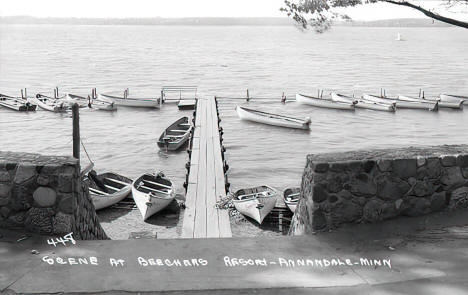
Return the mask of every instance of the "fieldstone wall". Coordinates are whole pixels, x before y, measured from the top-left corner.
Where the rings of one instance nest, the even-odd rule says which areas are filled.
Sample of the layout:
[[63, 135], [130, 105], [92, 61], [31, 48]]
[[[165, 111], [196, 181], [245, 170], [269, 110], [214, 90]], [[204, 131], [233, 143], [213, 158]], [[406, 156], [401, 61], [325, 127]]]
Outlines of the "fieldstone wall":
[[301, 197], [290, 230], [292, 235], [334, 229], [345, 223], [373, 223], [400, 216], [418, 216], [441, 210], [455, 210], [461, 208], [468, 208], [468, 145], [449, 146], [445, 146], [393, 149], [389, 150], [381, 149], [376, 150], [308, 155], [301, 186]]
[[76, 159], [69, 157], [60, 157], [42, 156], [37, 154], [6, 152], [0, 152], [0, 227], [14, 229], [24, 229], [28, 231], [48, 235], [61, 235], [73, 232], [75, 239], [106, 239], [107, 237], [100, 225], [98, 220], [86, 186], [81, 180], [80, 173], [80, 167]]

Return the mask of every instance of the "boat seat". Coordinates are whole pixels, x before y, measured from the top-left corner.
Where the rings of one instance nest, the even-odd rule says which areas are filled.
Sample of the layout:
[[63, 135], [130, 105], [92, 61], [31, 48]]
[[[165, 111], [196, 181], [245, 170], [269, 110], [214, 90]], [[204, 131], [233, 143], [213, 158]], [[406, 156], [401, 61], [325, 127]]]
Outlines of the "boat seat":
[[119, 191], [120, 189], [109, 185], [105, 185], [105, 187], [111, 189], [115, 191]]
[[186, 130], [177, 129], [173, 129], [169, 131], [176, 132], [183, 132], [184, 133], [188, 131]]
[[186, 136], [184, 135], [177, 135], [165, 134], [167, 135], [163, 138], [165, 139], [176, 138], [180, 138]]
[[173, 187], [162, 184], [147, 180], [143, 180], [143, 182], [145, 182], [151, 184], [160, 186], [168, 189], [173, 189], [171, 188]]
[[89, 187], [89, 191], [90, 191], [97, 194], [104, 195], [109, 195], [109, 194], [93, 188]]
[[191, 126], [191, 124], [187, 123], [181, 123], [177, 125], [181, 126]]
[[162, 191], [148, 187], [144, 186], [139, 186], [139, 188], [142, 188], [148, 190], [152, 192], [155, 192], [169, 195], [171, 193], [163, 191]]
[[111, 178], [104, 178], [107, 180], [115, 183], [120, 184], [127, 186], [131, 184], [132, 183], [128, 183], [121, 181]]

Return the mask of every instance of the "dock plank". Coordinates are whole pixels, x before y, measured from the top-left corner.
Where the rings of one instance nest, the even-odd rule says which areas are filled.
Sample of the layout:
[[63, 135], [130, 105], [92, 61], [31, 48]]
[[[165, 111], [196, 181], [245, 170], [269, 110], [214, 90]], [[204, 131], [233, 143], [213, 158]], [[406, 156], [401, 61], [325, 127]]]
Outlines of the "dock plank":
[[216, 203], [215, 180], [215, 160], [213, 149], [213, 134], [214, 130], [213, 125], [215, 120], [217, 120], [216, 112], [213, 110], [213, 106], [210, 98], [207, 102], [207, 123], [206, 127], [207, 131], [207, 177], [206, 188], [207, 222], [207, 237], [219, 237], [219, 228], [218, 211], [215, 207]]

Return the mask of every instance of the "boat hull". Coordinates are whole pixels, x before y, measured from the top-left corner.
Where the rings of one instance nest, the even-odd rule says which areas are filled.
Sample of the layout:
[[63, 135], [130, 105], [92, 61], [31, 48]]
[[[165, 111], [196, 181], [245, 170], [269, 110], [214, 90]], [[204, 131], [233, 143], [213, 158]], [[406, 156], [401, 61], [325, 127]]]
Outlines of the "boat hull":
[[296, 210], [299, 200], [300, 188], [296, 187], [297, 188], [290, 188], [286, 189], [283, 193], [283, 199], [287, 207], [294, 213]]
[[399, 96], [399, 99], [388, 98], [380, 97], [373, 95], [364, 94], [363, 99], [379, 103], [389, 104], [394, 103], [397, 109], [417, 109], [434, 111], [438, 111], [438, 103], [436, 102], [414, 101], [406, 99], [406, 101], [404, 96]]
[[[163, 132], [159, 138], [157, 143], [159, 148], [171, 151], [175, 151], [179, 149], [187, 143], [190, 138], [190, 133], [193, 127], [189, 123], [189, 117], [183, 117], [178, 120], [172, 124]], [[179, 132], [184, 130], [184, 133]]]
[[334, 101], [330, 99], [324, 99], [300, 94], [296, 94], [296, 101], [300, 103], [308, 105], [323, 108], [325, 108], [343, 110], [348, 110], [352, 111], [356, 108], [355, 107], [353, 103], [347, 103]]
[[[149, 179], [153, 180], [150, 182], [158, 181], [157, 177], [151, 174], [145, 174], [137, 179], [132, 183], [132, 195], [135, 202], [142, 216], [143, 220], [146, 220], [153, 215], [167, 207], [175, 198], [175, 190], [172, 184], [168, 179], [164, 179], [170, 188], [164, 191], [158, 189], [162, 188], [149, 183]], [[155, 190], [150, 190], [152, 187]], [[153, 191], [158, 190], [159, 192]]]
[[58, 99], [53, 99], [45, 97], [40, 98], [32, 97], [27, 99], [29, 102], [36, 105], [42, 109], [53, 112], [60, 113], [66, 113], [69, 108], [68, 104], [65, 102]]
[[[277, 192], [273, 189], [267, 186], [258, 187], [249, 189], [245, 189], [237, 191], [233, 199], [233, 203], [237, 211], [238, 211], [244, 215], [254, 219], [257, 223], [261, 224], [266, 216], [270, 213], [273, 208], [275, 207], [277, 199]], [[240, 198], [244, 193], [258, 193], [264, 191], [270, 194], [267, 196], [258, 196], [254, 197]]]
[[11, 110], [22, 112], [35, 111], [37, 106], [37, 105], [31, 103], [20, 98], [9, 97], [5, 96], [0, 96], [0, 106], [2, 106]]
[[288, 128], [308, 130], [310, 129], [310, 120], [303, 120], [295, 118], [292, 118], [280, 115], [266, 113], [255, 110], [249, 109], [243, 107], [237, 106], [236, 111], [240, 119], [269, 125]]
[[105, 173], [98, 176], [99, 179], [106, 185], [117, 188], [119, 190], [113, 190], [113, 192], [108, 194], [98, 193], [95, 191], [101, 190], [92, 180], [88, 179], [87, 181], [90, 188], [90, 196], [96, 211], [106, 208], [115, 204], [126, 198], [130, 194], [131, 190], [132, 180], [123, 176], [113, 173]]
[[158, 108], [160, 107], [159, 103], [159, 99], [146, 99], [126, 98], [108, 95], [100, 94], [98, 96], [99, 101], [100, 100], [112, 102], [113, 102], [118, 106], [132, 107], [145, 108]]
[[378, 111], [395, 112], [396, 109], [395, 104], [385, 104], [369, 101], [368, 101], [361, 99], [357, 99], [333, 93], [330, 95], [332, 96], [332, 100], [350, 103], [354, 103], [355, 108], [367, 109], [372, 110]]

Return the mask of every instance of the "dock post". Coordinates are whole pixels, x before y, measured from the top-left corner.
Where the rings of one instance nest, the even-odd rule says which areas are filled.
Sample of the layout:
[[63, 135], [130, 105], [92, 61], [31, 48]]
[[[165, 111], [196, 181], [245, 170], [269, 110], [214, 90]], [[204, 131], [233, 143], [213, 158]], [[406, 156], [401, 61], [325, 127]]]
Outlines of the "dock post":
[[80, 160], [80, 136], [79, 115], [79, 106], [76, 102], [72, 107], [73, 127], [73, 157], [79, 160]]
[[249, 95], [249, 91], [247, 88], [246, 95], [246, 101], [249, 101], [250, 99]]

